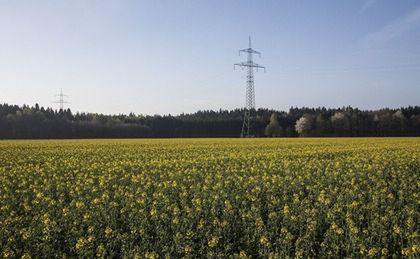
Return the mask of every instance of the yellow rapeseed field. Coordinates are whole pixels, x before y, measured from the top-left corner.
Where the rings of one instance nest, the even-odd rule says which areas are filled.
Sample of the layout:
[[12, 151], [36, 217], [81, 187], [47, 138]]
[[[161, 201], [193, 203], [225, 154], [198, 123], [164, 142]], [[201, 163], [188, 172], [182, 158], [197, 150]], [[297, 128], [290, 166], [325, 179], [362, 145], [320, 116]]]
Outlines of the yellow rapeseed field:
[[36, 141], [0, 141], [0, 257], [37, 258], [70, 257], [136, 257], [140, 258], [219, 257], [243, 258], [268, 257], [276, 258], [301, 257], [406, 257], [418, 258], [420, 254], [419, 219], [420, 197], [420, 138], [315, 138], [311, 139], [188, 139], [166, 140], [78, 140]]

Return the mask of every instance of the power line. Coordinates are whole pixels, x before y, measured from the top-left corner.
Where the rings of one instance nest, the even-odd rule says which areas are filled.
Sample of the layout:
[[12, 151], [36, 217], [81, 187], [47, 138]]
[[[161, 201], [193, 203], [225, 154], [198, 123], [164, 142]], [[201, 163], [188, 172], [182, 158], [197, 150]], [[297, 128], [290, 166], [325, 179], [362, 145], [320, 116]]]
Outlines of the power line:
[[251, 36], [249, 36], [249, 48], [238, 51], [240, 56], [241, 52], [247, 53], [247, 62], [243, 62], [234, 64], [234, 70], [237, 65], [243, 69], [247, 68], [246, 92], [246, 102], [244, 118], [241, 133], [241, 137], [250, 137], [250, 123], [251, 111], [255, 109], [255, 102], [254, 79], [254, 67], [258, 72], [258, 68], [264, 69], [265, 73], [265, 67], [261, 66], [253, 61], [253, 54], [257, 54], [261, 58], [261, 53], [253, 49], [251, 45]]

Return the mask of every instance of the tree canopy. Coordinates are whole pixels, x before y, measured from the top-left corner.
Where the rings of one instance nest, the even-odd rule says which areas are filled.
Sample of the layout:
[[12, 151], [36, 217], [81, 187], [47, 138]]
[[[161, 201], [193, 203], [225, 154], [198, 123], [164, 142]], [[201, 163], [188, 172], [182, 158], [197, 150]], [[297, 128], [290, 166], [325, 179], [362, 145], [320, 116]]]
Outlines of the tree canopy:
[[[72, 138], [140, 138], [209, 137], [239, 137], [241, 129], [244, 109], [210, 111], [209, 109], [190, 114], [154, 116], [130, 114], [107, 115], [94, 113], [72, 113], [70, 109], [58, 110], [41, 107], [37, 104], [33, 106], [0, 104], [0, 139]], [[363, 111], [356, 108], [348, 107], [334, 109], [321, 107], [317, 108], [290, 108], [288, 112], [265, 109], [252, 110], [251, 132], [255, 137], [271, 136], [292, 137], [303, 136], [420, 136], [420, 106], [410, 106], [397, 109], [384, 109], [373, 111]]]

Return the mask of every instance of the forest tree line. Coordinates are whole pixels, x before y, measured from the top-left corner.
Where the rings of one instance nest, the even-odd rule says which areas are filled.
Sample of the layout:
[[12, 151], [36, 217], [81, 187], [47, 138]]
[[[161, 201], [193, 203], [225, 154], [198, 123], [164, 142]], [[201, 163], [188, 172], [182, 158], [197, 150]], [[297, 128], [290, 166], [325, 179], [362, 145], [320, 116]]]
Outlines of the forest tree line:
[[[37, 104], [33, 106], [0, 104], [0, 139], [79, 138], [164, 138], [187, 137], [239, 137], [241, 130], [244, 111], [243, 109], [213, 111], [209, 110], [189, 114], [154, 116], [131, 114], [108, 115], [93, 113], [72, 113], [70, 109], [56, 110], [41, 107]], [[293, 137], [302, 136], [306, 137], [371, 136], [420, 136], [420, 106], [410, 106], [397, 109], [384, 109], [372, 111], [363, 111], [356, 108], [346, 107], [334, 109], [321, 107], [317, 108], [290, 108], [288, 112], [265, 109], [252, 110], [251, 132], [254, 137]]]

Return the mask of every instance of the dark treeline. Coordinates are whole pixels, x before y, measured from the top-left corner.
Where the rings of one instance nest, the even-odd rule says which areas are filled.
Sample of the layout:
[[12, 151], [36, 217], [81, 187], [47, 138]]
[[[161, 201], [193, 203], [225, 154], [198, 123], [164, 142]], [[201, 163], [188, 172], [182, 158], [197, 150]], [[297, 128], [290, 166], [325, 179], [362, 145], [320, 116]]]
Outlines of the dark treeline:
[[[139, 137], [152, 138], [197, 137], [238, 137], [241, 130], [244, 110], [240, 109], [229, 111], [225, 110], [213, 111], [201, 111], [191, 114], [183, 114], [175, 116], [168, 115], [162, 116], [157, 115], [151, 116], [136, 115], [132, 113], [128, 115], [108, 115], [89, 113], [72, 113], [70, 109], [60, 110], [46, 109], [37, 105], [31, 107], [26, 105], [22, 106], [4, 104], [0, 106], [0, 139], [59, 138], [135, 138]], [[288, 112], [284, 112], [267, 109], [253, 110], [252, 129], [253, 135], [257, 137], [272, 136], [294, 137], [299, 136], [420, 136], [420, 106], [410, 107], [395, 109], [384, 109], [373, 111], [363, 111], [350, 107], [336, 109], [318, 108], [291, 108]]]

